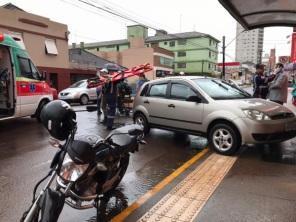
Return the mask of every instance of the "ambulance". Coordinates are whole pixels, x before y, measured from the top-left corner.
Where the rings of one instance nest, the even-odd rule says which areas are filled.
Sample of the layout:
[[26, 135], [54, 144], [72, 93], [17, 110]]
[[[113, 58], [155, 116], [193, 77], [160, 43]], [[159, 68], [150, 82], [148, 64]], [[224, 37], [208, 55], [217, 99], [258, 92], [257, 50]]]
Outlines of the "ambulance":
[[29, 57], [28, 52], [21, 47], [17, 42], [19, 39], [0, 33], [0, 121], [10, 119], [21, 117], [30, 116], [39, 119], [40, 113], [44, 105], [53, 99], [53, 94], [54, 92], [44, 80], [45, 78], [39, 72]]

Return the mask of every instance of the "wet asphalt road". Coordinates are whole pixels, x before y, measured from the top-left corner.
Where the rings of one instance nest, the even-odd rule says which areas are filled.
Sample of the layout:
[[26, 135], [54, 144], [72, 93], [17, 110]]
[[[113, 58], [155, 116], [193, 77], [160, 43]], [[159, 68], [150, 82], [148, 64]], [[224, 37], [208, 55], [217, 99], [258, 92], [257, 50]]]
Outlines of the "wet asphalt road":
[[[0, 201], [0, 222], [19, 221], [22, 213], [29, 206], [32, 196], [32, 190], [36, 182], [44, 176], [48, 171], [50, 162], [56, 150], [48, 144], [48, 134], [41, 124], [30, 118], [23, 118], [15, 120], [0, 122]], [[140, 152], [131, 155], [131, 161], [127, 172], [122, 182], [108, 204], [106, 211], [107, 219], [118, 213], [138, 198], [194, 155], [201, 149], [206, 146], [206, 140], [198, 137], [187, 137], [176, 135], [167, 131], [153, 130], [147, 138], [148, 145], [140, 147]], [[103, 129], [97, 121], [96, 113], [78, 113], [78, 135], [84, 135], [89, 134], [105, 136], [108, 132]], [[59, 221], [95, 221], [96, 210], [92, 209], [82, 211], [74, 210], [67, 206], [65, 206]], [[125, 122], [124, 117], [116, 122]], [[74, 107], [78, 109], [81, 107]]]

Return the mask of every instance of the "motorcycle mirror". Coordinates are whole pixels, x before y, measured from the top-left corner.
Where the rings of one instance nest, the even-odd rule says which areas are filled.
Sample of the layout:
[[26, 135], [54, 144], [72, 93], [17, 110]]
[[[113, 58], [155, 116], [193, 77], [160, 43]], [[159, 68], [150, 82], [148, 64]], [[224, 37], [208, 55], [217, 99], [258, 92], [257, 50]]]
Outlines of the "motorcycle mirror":
[[142, 134], [143, 133], [142, 129], [136, 128], [128, 130], [128, 134], [132, 136], [136, 136]]
[[49, 142], [52, 147], [56, 148], [60, 148], [61, 146], [60, 142], [58, 142], [60, 141], [54, 138], [50, 137]]
[[86, 110], [89, 112], [92, 112], [97, 111], [97, 106], [86, 106]]

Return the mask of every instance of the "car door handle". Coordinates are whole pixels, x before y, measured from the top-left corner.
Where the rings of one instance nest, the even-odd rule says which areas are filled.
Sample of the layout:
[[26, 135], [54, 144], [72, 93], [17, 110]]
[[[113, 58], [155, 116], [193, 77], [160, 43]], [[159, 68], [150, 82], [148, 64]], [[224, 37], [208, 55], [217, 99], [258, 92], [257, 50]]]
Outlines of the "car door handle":
[[144, 101], [145, 104], [149, 104], [150, 102], [147, 100]]
[[175, 105], [173, 104], [169, 104], [168, 107], [173, 108], [175, 108]]

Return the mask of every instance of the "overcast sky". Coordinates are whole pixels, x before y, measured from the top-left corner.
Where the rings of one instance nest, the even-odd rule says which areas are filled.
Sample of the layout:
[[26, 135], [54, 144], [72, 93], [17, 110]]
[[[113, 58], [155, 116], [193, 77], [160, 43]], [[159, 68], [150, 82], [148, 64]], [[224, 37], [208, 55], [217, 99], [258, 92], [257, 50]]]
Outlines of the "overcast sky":
[[[210, 34], [221, 41], [223, 35], [226, 35], [226, 43], [230, 42], [236, 36], [236, 22], [223, 7], [219, 4], [218, 0], [208, 0], [204, 1], [200, 0], [145, 0], [83, 0], [94, 4], [98, 4], [107, 6], [128, 14], [134, 19], [139, 20], [143, 23], [160, 29], [164, 29], [171, 33], [191, 31], [197, 31]], [[69, 43], [82, 41], [88, 42], [114, 40], [126, 38], [126, 26], [134, 23], [110, 15], [85, 5], [77, 0], [52, 0], [48, 1], [40, 0], [0, 0], [1, 5], [10, 2], [14, 4], [28, 12], [47, 17], [54, 21], [60, 22], [68, 25], [68, 28], [71, 33]], [[290, 40], [286, 38], [292, 32], [292, 28], [275, 27], [265, 29], [264, 44], [264, 53], [269, 53], [271, 48], [276, 48], [277, 56], [290, 54], [290, 49], [291, 45], [286, 43]], [[227, 55], [226, 59], [231, 62], [235, 56], [235, 41], [229, 45], [226, 51]], [[155, 34], [151, 29], [150, 35]]]

